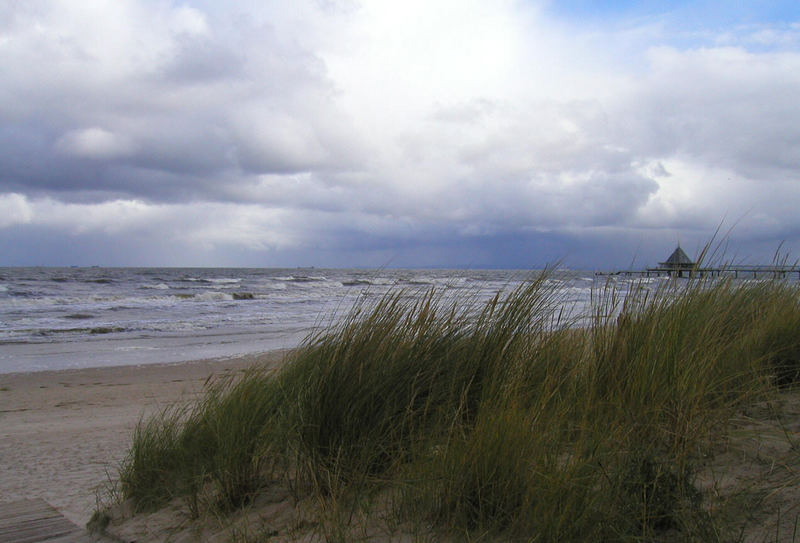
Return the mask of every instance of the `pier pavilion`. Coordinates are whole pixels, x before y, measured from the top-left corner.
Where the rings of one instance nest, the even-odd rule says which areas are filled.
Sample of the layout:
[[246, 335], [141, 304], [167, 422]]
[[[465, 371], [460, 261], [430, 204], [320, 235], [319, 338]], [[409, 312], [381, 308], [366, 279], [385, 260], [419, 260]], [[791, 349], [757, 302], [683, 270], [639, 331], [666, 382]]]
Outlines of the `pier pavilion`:
[[659, 263], [659, 267], [653, 270], [666, 271], [670, 275], [674, 275], [678, 277], [683, 277], [684, 272], [690, 273], [695, 269], [696, 265], [686, 254], [679, 245], [667, 259], [666, 261]]
[[665, 276], [683, 278], [681, 277], [730, 276], [735, 278], [744, 277], [751, 277], [755, 279], [761, 277], [784, 278], [789, 277], [795, 273], [800, 280], [800, 268], [796, 265], [730, 265], [710, 266], [706, 267], [692, 261], [679, 245], [664, 262], [659, 262], [658, 267], [641, 270], [624, 270], [610, 273], [599, 272], [595, 275], [611, 275], [656, 277]]

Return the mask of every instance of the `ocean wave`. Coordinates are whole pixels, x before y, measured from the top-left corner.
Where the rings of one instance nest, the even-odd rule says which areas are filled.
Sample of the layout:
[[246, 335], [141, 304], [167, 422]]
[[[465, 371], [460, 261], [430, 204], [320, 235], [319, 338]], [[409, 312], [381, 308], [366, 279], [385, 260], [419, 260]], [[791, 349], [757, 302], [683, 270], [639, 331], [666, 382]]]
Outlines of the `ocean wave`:
[[233, 295], [229, 293], [225, 293], [217, 291], [209, 291], [194, 295], [194, 298], [201, 301], [205, 301], [212, 302], [210, 301], [234, 300]]
[[231, 278], [227, 277], [211, 278], [183, 277], [179, 281], [194, 283], [201, 283], [218, 285], [231, 284], [236, 284], [241, 282], [242, 278]]
[[[189, 301], [212, 302], [240, 300], [251, 300], [267, 298], [254, 292], [245, 290], [235, 291], [210, 290], [198, 292], [179, 292], [169, 295], [164, 288], [150, 286], [146, 289], [140, 286], [142, 294], [150, 290], [154, 295], [131, 295], [99, 296], [93, 295], [66, 297], [62, 296], [38, 297], [31, 295], [0, 297], [0, 310], [23, 311], [43, 311], [52, 310], [69, 314], [65, 317], [61, 314], [60, 318], [77, 318], [68, 315], [81, 315], [107, 311], [142, 310], [166, 308]], [[155, 295], [155, 292], [164, 291], [164, 295]], [[220, 288], [226, 288], [223, 284]]]
[[[87, 272], [52, 269], [33, 276], [29, 270], [11, 278], [4, 271], [0, 286], [8, 287], [6, 292], [0, 291], [0, 340], [27, 341], [38, 343], [71, 342], [89, 338], [115, 341], [120, 338], [136, 339], [186, 334], [226, 333], [231, 330], [282, 330], [286, 328], [308, 329], [332, 311], [345, 312], [356, 299], [364, 297], [372, 302], [393, 287], [404, 289], [404, 299], [412, 300], [434, 286], [448, 296], [458, 296], [464, 288], [473, 289], [482, 296], [490, 291], [513, 288], [507, 273], [461, 272], [430, 270], [325, 270], [295, 269], [273, 270], [200, 269], [114, 270]], [[85, 279], [114, 280], [112, 285], [92, 284]], [[579, 289], [566, 295], [581, 299], [585, 296]], [[63, 284], [52, 279], [63, 278]]]
[[152, 284], [146, 284], [141, 286], [140, 288], [145, 289], [147, 289], [166, 290], [170, 288], [169, 286], [162, 282], [154, 285]]
[[437, 278], [433, 279], [434, 284], [438, 286], [443, 286], [447, 288], [460, 288], [465, 287], [468, 283], [468, 279], [465, 277], [451, 277], [447, 278]]
[[14, 298], [18, 298], [25, 299], [29, 298], [34, 299], [39, 299], [45, 295], [45, 293], [41, 291], [33, 290], [24, 290], [18, 286], [16, 286], [9, 289], [9, 295]]
[[415, 286], [433, 286], [436, 284], [434, 279], [430, 278], [419, 278], [409, 279], [401, 279], [400, 283]]
[[272, 283], [267, 285], [264, 287], [270, 290], [276, 290], [285, 291], [287, 288], [287, 284], [284, 282], [274, 282]]
[[114, 325], [100, 325], [102, 326], [84, 327], [56, 328], [46, 328], [23, 330], [13, 330], [17, 334], [23, 334], [32, 337], [47, 337], [67, 335], [71, 334], [80, 335], [86, 334], [93, 335], [99, 335], [115, 333], [121, 333], [130, 331], [130, 329], [122, 326]]
[[340, 284], [347, 287], [354, 286], [366, 286], [374, 284], [369, 280], [359, 279], [355, 280], [344, 281]]
[[343, 281], [342, 280], [341, 285], [346, 287], [359, 286], [391, 286], [396, 284], [398, 282], [396, 280], [387, 278], [379, 278], [365, 279], [360, 278]]
[[322, 276], [311, 276], [301, 275], [295, 276], [291, 275], [289, 276], [282, 276], [273, 278], [274, 280], [279, 281], [298, 283], [323, 282], [329, 281], [326, 277]]
[[90, 328], [88, 333], [94, 335], [102, 334], [119, 333], [127, 331], [127, 329], [123, 327], [117, 326], [100, 326], [98, 327], [94, 327]]

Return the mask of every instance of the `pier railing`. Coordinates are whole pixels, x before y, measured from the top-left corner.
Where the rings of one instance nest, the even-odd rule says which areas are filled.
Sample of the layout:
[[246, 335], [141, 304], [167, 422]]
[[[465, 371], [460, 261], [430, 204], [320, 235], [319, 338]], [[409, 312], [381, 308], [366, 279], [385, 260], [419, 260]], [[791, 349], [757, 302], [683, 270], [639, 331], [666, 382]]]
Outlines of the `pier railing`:
[[662, 267], [648, 268], [641, 270], [624, 270], [613, 272], [597, 272], [596, 275], [611, 276], [621, 276], [630, 277], [634, 276], [645, 277], [717, 277], [726, 276], [736, 278], [744, 277], [757, 278], [769, 277], [776, 278], [785, 278], [792, 277], [795, 273], [800, 280], [800, 269], [796, 266], [774, 265], [727, 265], [716, 267]]

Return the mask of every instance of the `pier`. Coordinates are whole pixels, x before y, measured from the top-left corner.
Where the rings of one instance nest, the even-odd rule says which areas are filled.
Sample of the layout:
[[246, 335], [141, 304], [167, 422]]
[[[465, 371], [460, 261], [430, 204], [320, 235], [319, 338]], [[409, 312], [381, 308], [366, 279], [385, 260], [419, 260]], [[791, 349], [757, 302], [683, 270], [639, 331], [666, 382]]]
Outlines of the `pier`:
[[687, 277], [691, 278], [704, 277], [731, 277], [735, 279], [742, 278], [768, 278], [779, 279], [790, 278], [795, 274], [800, 281], [800, 270], [797, 266], [781, 265], [739, 265], [701, 266], [691, 260], [679, 246], [666, 261], [660, 262], [659, 266], [640, 270], [624, 270], [613, 272], [599, 272], [595, 274], [600, 276], [647, 277]]
[[795, 274], [800, 281], [800, 269], [795, 266], [778, 266], [760, 265], [752, 266], [743, 265], [739, 266], [701, 267], [679, 270], [661, 267], [649, 268], [642, 270], [623, 270], [612, 272], [596, 272], [597, 276], [652, 277], [719, 277], [723, 276], [737, 278], [790, 278]]

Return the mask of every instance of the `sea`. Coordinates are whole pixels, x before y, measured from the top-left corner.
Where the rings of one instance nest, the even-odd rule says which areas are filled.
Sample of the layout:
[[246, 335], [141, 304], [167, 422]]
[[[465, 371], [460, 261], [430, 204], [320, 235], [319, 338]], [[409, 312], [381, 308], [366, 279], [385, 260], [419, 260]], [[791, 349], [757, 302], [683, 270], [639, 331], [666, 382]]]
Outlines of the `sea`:
[[[508, 292], [538, 272], [519, 270], [336, 269], [186, 268], [115, 268], [93, 267], [67, 268], [0, 268], [0, 373], [177, 362], [230, 357], [296, 347], [312, 333], [346, 315], [356, 303], [369, 303], [394, 290], [402, 290], [404, 296], [417, 297], [435, 288], [442, 296], [486, 301], [500, 291]], [[599, 280], [593, 272], [558, 270], [549, 276], [565, 307], [579, 312], [587, 308]]]

